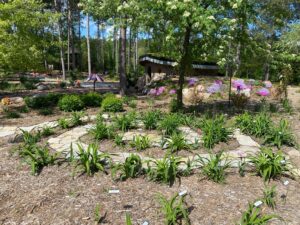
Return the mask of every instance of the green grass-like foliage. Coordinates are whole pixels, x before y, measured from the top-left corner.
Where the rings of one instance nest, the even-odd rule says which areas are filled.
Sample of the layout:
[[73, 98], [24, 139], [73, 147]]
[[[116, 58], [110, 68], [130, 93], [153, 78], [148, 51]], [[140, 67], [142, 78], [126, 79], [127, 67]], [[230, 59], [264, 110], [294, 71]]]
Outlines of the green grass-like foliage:
[[58, 120], [58, 124], [60, 128], [64, 129], [68, 129], [71, 125], [71, 124], [70, 120], [69, 120], [65, 118], [61, 118]]
[[296, 141], [294, 136], [290, 129], [289, 124], [287, 120], [282, 119], [277, 127], [275, 126], [273, 126], [270, 130], [270, 131], [265, 140], [265, 143], [275, 146], [279, 148], [283, 145], [291, 146], [295, 146], [296, 145]]
[[5, 109], [4, 112], [5, 118], [10, 119], [20, 118], [21, 116], [19, 112], [7, 109]]
[[52, 107], [48, 107], [50, 108], [45, 108], [39, 109], [38, 113], [41, 115], [45, 116], [54, 114], [54, 111]]
[[269, 207], [273, 209], [276, 207], [275, 196], [276, 198], [276, 187], [275, 185], [273, 186], [269, 188], [270, 187], [265, 187], [264, 192], [263, 191], [264, 195], [264, 196], [263, 200], [265, 204]]
[[138, 151], [141, 151], [146, 149], [150, 147], [150, 140], [148, 136], [138, 135], [136, 135], [132, 138], [134, 139], [130, 142], [130, 146], [134, 148]]
[[153, 111], [148, 111], [142, 116], [142, 120], [146, 129], [149, 130], [153, 130], [157, 128], [158, 127], [158, 123], [161, 117], [162, 113], [161, 111], [157, 110], [151, 110]]
[[258, 114], [253, 116], [247, 112], [236, 117], [236, 126], [241, 129], [241, 132], [259, 137], [263, 137], [269, 133], [272, 125], [271, 117], [267, 114], [264, 112], [262, 112]]
[[85, 173], [89, 176], [91, 176], [96, 172], [100, 171], [105, 172], [105, 165], [107, 165], [110, 158], [109, 154], [103, 153], [99, 153], [98, 149], [96, 144], [93, 143], [88, 145], [87, 149], [84, 149], [82, 145], [78, 144], [78, 148], [79, 152], [78, 154], [79, 158], [78, 163], [83, 169]]
[[132, 112], [131, 112], [127, 114], [123, 114], [119, 116], [117, 116], [115, 117], [114, 122], [116, 127], [124, 132], [130, 129], [136, 128], [136, 113]]
[[126, 225], [132, 225], [132, 219], [130, 214], [128, 213], [126, 213], [125, 222], [126, 220]]
[[271, 150], [273, 149], [267, 148], [262, 148], [260, 152], [254, 156], [249, 157], [251, 163], [254, 165], [256, 171], [264, 180], [265, 181], [269, 181], [276, 178], [281, 176], [284, 172], [288, 171], [287, 164], [285, 160], [285, 158], [282, 152], [280, 150], [276, 153]]
[[123, 103], [121, 99], [116, 97], [117, 96], [111, 95], [107, 95], [103, 100], [101, 106], [102, 110], [106, 112], [119, 112], [123, 111]]
[[174, 132], [171, 137], [167, 138], [166, 137], [166, 142], [168, 145], [168, 147], [172, 153], [177, 152], [181, 150], [187, 150], [191, 148], [191, 146], [187, 144], [187, 143], [182, 133], [178, 133]]
[[46, 126], [42, 128], [41, 134], [43, 137], [47, 137], [53, 135], [54, 134], [54, 130], [50, 127], [48, 126]]
[[43, 168], [43, 167], [54, 164], [56, 159], [56, 155], [51, 155], [49, 151], [50, 150], [45, 147], [44, 148], [34, 145], [33, 145], [25, 147], [22, 151], [21, 154], [25, 159], [25, 160], [31, 167], [32, 174], [36, 174], [40, 173]]
[[59, 106], [60, 110], [69, 112], [74, 111], [79, 111], [83, 109], [84, 108], [84, 104], [80, 97], [77, 95], [65, 95], [60, 99], [58, 103], [58, 108]]
[[100, 93], [94, 92], [90, 92], [85, 94], [84, 94], [80, 96], [81, 99], [86, 107], [100, 107], [101, 105], [101, 103], [103, 99], [102, 95], [98, 94]]
[[262, 208], [255, 207], [254, 204], [250, 204], [249, 203], [248, 208], [242, 215], [242, 217], [239, 223], [237, 224], [242, 225], [264, 225], [268, 224], [269, 221], [275, 218], [280, 218], [277, 216], [272, 214], [270, 215], [266, 215], [262, 214], [261, 209]]
[[191, 224], [190, 222], [188, 209], [187, 204], [185, 200], [185, 194], [184, 196], [180, 196], [176, 193], [170, 200], [160, 194], [159, 196], [158, 194], [158, 199], [160, 203], [161, 207], [161, 211], [163, 212], [165, 219], [165, 223], [166, 225], [170, 225], [183, 224], [183, 222], [187, 225]]
[[231, 135], [231, 131], [225, 127], [225, 120], [224, 116], [221, 115], [211, 119], [204, 119], [200, 124], [200, 126], [203, 132], [203, 144], [205, 148], [211, 149], [217, 144], [220, 142], [226, 142], [229, 138], [230, 133]]
[[94, 139], [98, 140], [109, 139], [113, 137], [114, 136], [113, 129], [105, 124], [102, 120], [98, 120], [95, 126], [90, 129], [89, 132], [94, 138]]
[[170, 114], [168, 115], [167, 115], [161, 120], [159, 124], [159, 128], [164, 131], [165, 135], [171, 135], [175, 132], [178, 132], [178, 128], [181, 124], [182, 122], [182, 118], [177, 114]]
[[140, 156], [139, 156], [135, 154], [131, 154], [130, 156], [126, 158], [124, 163], [119, 163], [114, 165], [112, 169], [112, 176], [114, 177], [118, 174], [120, 180], [125, 180], [129, 178], [135, 178], [142, 174], [143, 174], [142, 160], [141, 160]]
[[83, 123], [81, 119], [84, 115], [84, 112], [80, 111], [81, 112], [75, 111], [71, 113], [71, 119], [70, 121], [73, 127], [76, 126], [82, 125]]
[[39, 132], [35, 133], [31, 133], [27, 131], [21, 129], [23, 141], [26, 144], [24, 145], [28, 145], [30, 146], [35, 144], [40, 141], [41, 137], [41, 133]]
[[228, 159], [223, 157], [223, 152], [220, 152], [215, 154], [211, 154], [209, 158], [201, 157], [199, 154], [197, 160], [201, 165], [202, 167], [202, 173], [209, 179], [217, 183], [221, 183], [225, 181], [226, 173], [226, 168], [227, 170], [230, 166], [230, 161], [228, 161]]
[[147, 163], [147, 174], [151, 181], [152, 180], [158, 182], [163, 182], [161, 183], [169, 184], [169, 186], [171, 186], [175, 183], [176, 179], [176, 178], [180, 178], [181, 172], [182, 172], [179, 167], [179, 166], [182, 162], [180, 157], [176, 157], [172, 155], [168, 155], [170, 156], [166, 156], [162, 159], [153, 160], [149, 160]]

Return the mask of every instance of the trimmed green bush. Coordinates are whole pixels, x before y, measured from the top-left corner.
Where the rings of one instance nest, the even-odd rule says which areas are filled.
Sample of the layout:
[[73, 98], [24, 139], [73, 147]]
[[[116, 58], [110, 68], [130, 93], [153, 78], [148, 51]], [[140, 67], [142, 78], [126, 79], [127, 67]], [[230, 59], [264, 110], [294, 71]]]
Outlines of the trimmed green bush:
[[80, 97], [86, 107], [97, 107], [101, 106], [101, 101], [102, 103], [103, 97], [98, 93], [94, 92], [90, 92], [88, 93], [80, 96]]
[[75, 95], [67, 95], [65, 96], [59, 100], [58, 105], [58, 107], [61, 109], [59, 110], [71, 112], [72, 111], [79, 111], [83, 109], [84, 107], [84, 103], [80, 98], [79, 96]]
[[103, 101], [101, 106], [104, 111], [109, 112], [118, 112], [123, 111], [123, 104], [122, 100], [113, 95], [107, 95]]
[[25, 97], [25, 101], [26, 105], [30, 108], [37, 109], [51, 107], [56, 106], [58, 102], [63, 95], [59, 93], [51, 93], [44, 95], [40, 95], [29, 97]]

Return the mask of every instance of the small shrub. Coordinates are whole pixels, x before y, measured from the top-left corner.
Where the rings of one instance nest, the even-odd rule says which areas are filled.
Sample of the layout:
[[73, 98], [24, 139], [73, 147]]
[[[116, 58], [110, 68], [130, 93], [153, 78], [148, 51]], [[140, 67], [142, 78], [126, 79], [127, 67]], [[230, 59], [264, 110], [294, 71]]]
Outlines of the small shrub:
[[83, 109], [84, 108], [84, 104], [82, 100], [81, 100], [79, 96], [75, 95], [66, 95], [59, 100], [58, 105], [60, 109], [60, 110], [69, 112], [74, 111], [79, 111]]
[[27, 106], [23, 106], [21, 107], [17, 110], [21, 113], [29, 113], [29, 108]]
[[269, 181], [276, 178], [280, 176], [285, 172], [288, 171], [284, 155], [280, 151], [276, 153], [273, 152], [272, 149], [266, 148], [262, 148], [260, 152], [257, 155], [250, 157], [250, 161], [254, 166], [257, 173], [262, 177], [263, 177], [264, 181]]
[[136, 128], [136, 114], [133, 112], [126, 114], [119, 115], [121, 116], [116, 116], [114, 120], [116, 128], [117, 128], [123, 131], [124, 132], [130, 129]]
[[118, 98], [113, 95], [109, 95], [103, 99], [101, 106], [103, 110], [103, 111], [108, 112], [119, 112], [123, 111], [123, 104], [122, 100]]
[[146, 129], [149, 130], [153, 130], [157, 128], [159, 120], [160, 120], [162, 113], [161, 111], [157, 110], [152, 110], [154, 111], [149, 111], [145, 113], [142, 117], [142, 120]]
[[231, 99], [233, 104], [236, 108], [241, 109], [245, 108], [245, 107], [249, 100], [249, 96], [248, 98], [245, 94], [241, 93], [243, 94], [232, 93], [231, 95]]
[[129, 178], [135, 178], [142, 174], [143, 174], [142, 160], [141, 160], [140, 156], [133, 154], [130, 155], [130, 156], [126, 158], [124, 163], [120, 163], [113, 166], [112, 171], [112, 176], [115, 177], [118, 172], [119, 179], [121, 180], [125, 180]]
[[98, 93], [94, 92], [90, 92], [88, 93], [80, 96], [80, 97], [86, 107], [100, 107], [101, 105], [101, 104], [103, 97]]
[[159, 195], [158, 198], [161, 205], [161, 210], [163, 213], [165, 217], [165, 224], [170, 225], [182, 224], [183, 220], [187, 225], [191, 224], [190, 222], [188, 208], [187, 209], [187, 204], [185, 200], [185, 194], [184, 196], [180, 196], [176, 194], [169, 200], [162, 195]]
[[86, 150], [81, 145], [78, 144], [79, 153], [78, 154], [79, 159], [78, 161], [79, 165], [83, 168], [84, 172], [89, 176], [93, 175], [96, 172], [101, 171], [105, 172], [105, 165], [107, 165], [110, 158], [109, 154], [103, 153], [99, 153], [96, 144], [89, 144]]
[[269, 105], [269, 109], [271, 113], [275, 113], [278, 112], [279, 109], [278, 108], [277, 104], [273, 103], [270, 103]]
[[43, 108], [41, 109], [40, 109], [38, 113], [41, 115], [47, 116], [48, 115], [52, 115], [53, 113], [53, 108]]
[[276, 186], [273, 186], [269, 188], [267, 186], [264, 190], [264, 196], [263, 200], [265, 204], [269, 207], [273, 209], [276, 207], [275, 196], [276, 198]]
[[65, 118], [61, 118], [58, 120], [58, 124], [60, 128], [64, 129], [68, 129], [71, 125], [69, 120]]
[[147, 174], [150, 179], [151, 180], [168, 184], [171, 186], [175, 183], [177, 177], [178, 178], [179, 178], [181, 174], [181, 169], [180, 171], [179, 166], [182, 162], [180, 157], [175, 157], [172, 155], [170, 156], [166, 156], [162, 159], [153, 160], [149, 160], [147, 163], [148, 167], [147, 170]]
[[287, 120], [281, 119], [278, 127], [272, 127], [269, 132], [265, 140], [265, 143], [270, 144], [279, 148], [283, 145], [291, 146], [295, 146], [296, 145], [296, 141], [294, 136], [292, 132], [290, 130], [289, 125]]
[[53, 135], [54, 133], [53, 129], [50, 127], [46, 126], [42, 128], [41, 134], [43, 137], [47, 137]]
[[178, 128], [180, 125], [182, 121], [181, 122], [181, 117], [177, 114], [171, 114], [167, 115], [160, 121], [159, 128], [164, 131], [165, 135], [170, 135], [174, 133], [174, 132], [178, 132]]
[[229, 138], [230, 133], [231, 135], [231, 131], [225, 127], [225, 121], [224, 116], [219, 116], [212, 119], [204, 119], [200, 125], [203, 132], [203, 144], [205, 148], [211, 149], [217, 144], [220, 142], [226, 142]]
[[282, 101], [282, 105], [284, 110], [286, 113], [290, 113], [290, 115], [293, 111], [293, 108], [289, 100], [287, 99], [283, 99]]
[[4, 114], [7, 119], [13, 119], [20, 118], [21, 117], [20, 113], [16, 112], [18, 111], [4, 110]]
[[150, 141], [149, 137], [140, 135], [135, 135], [137, 136], [134, 136], [132, 141], [130, 142], [130, 146], [134, 148], [138, 151], [141, 151], [146, 149], [150, 147]]
[[279, 218], [278, 216], [274, 215], [266, 215], [262, 214], [261, 209], [262, 208], [256, 207], [255, 208], [254, 204], [250, 204], [249, 203], [248, 208], [242, 215], [242, 217], [238, 224], [241, 225], [265, 225], [271, 220], [275, 218]]
[[187, 144], [185, 139], [182, 133], [175, 133], [177, 132], [173, 133], [171, 137], [170, 138], [166, 138], [166, 143], [168, 144], [168, 148], [172, 151], [170, 152], [177, 152], [181, 150], [187, 150], [191, 148], [189, 147], [192, 147]]
[[63, 95], [59, 93], [48, 93], [50, 94], [42, 95], [38, 95], [31, 97], [25, 97], [25, 99], [24, 99], [26, 104], [29, 108], [38, 109], [52, 107], [56, 106], [59, 100]]
[[180, 109], [178, 105], [177, 99], [175, 98], [173, 98], [170, 103], [170, 107], [169, 105], [170, 111], [171, 113], [175, 113], [180, 111]]
[[217, 183], [221, 183], [225, 181], [226, 169], [228, 169], [230, 166], [230, 162], [225, 158], [224, 160], [223, 156], [223, 152], [220, 152], [212, 156], [211, 154], [209, 158], [207, 158], [199, 156], [197, 157], [200, 157], [196, 160], [201, 164], [202, 168], [202, 173], [209, 179]]
[[65, 89], [67, 87], [67, 83], [63, 81], [61, 82], [59, 82], [59, 87], [63, 89]]

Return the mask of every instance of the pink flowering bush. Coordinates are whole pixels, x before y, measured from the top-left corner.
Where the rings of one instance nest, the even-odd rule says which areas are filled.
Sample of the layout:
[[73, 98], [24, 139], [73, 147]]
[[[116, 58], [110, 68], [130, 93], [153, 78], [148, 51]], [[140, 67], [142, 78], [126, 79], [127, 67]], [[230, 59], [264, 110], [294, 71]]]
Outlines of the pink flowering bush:
[[247, 85], [245, 83], [243, 79], [239, 79], [237, 80], [233, 80], [232, 83], [233, 87], [237, 89], [238, 90], [242, 90], [247, 89]]
[[166, 88], [163, 86], [161, 87], [160, 87], [156, 89], [155, 88], [151, 89], [150, 90], [148, 94], [151, 95], [158, 96], [164, 93], [164, 92]]
[[264, 81], [263, 83], [266, 88], [271, 88], [272, 87], [272, 83], [269, 81]]
[[263, 96], [269, 96], [270, 95], [270, 91], [266, 88], [262, 88], [256, 92], [258, 95]]
[[176, 94], [176, 90], [175, 89], [171, 89], [169, 92], [169, 94], [173, 95]]
[[188, 85], [189, 87], [194, 86], [198, 80], [195, 78], [191, 78], [190, 80], [189, 78]]
[[216, 80], [212, 85], [207, 88], [207, 92], [210, 93], [217, 93], [221, 92], [222, 85], [222, 81], [218, 80]]

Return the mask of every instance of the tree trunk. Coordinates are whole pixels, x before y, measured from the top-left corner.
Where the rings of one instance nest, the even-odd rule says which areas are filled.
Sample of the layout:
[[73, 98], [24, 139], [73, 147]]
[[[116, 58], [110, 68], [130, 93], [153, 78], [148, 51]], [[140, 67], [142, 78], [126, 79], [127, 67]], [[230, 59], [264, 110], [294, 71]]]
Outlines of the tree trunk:
[[101, 61], [101, 66], [103, 67], [101, 67], [104, 72], [105, 69], [105, 54], [104, 49], [105, 51], [105, 45], [103, 44], [105, 44], [104, 40], [105, 42], [104, 27], [102, 23], [101, 26], [100, 41], [100, 47], [101, 51], [100, 53], [101, 59], [100, 57]]
[[90, 77], [91, 73], [91, 61], [90, 46], [90, 21], [88, 12], [86, 16], [87, 22], [86, 20], [87, 24], [87, 47], [88, 63], [88, 74]]
[[237, 46], [236, 53], [236, 60], [235, 58], [236, 68], [234, 74], [234, 76], [236, 76], [240, 74], [241, 60], [241, 42], [239, 41]]
[[[58, 35], [60, 46], [60, 55], [62, 74], [62, 78], [65, 82], [66, 77], [65, 70], [64, 55], [64, 51], [62, 39], [61, 24], [61, 19], [59, 19], [58, 24]], [[61, 12], [61, 9], [59, 5], [58, 7], [57, 1], [58, 0], [54, 0], [54, 4], [57, 12]]]
[[101, 52], [100, 37], [100, 22], [98, 19], [97, 24], [97, 45], [96, 52], [97, 58], [96, 56], [97, 60], [97, 67], [100, 71], [100, 68], [102, 68], [101, 63]]
[[189, 55], [190, 51], [189, 52], [190, 45], [191, 27], [191, 26], [189, 23], [186, 28], [183, 46], [183, 53], [182, 57], [180, 61], [179, 76], [179, 88], [177, 91], [177, 107], [180, 109], [184, 108], [183, 107], [183, 96], [182, 92], [184, 83], [184, 78], [188, 68], [191, 63], [189, 59]]
[[114, 25], [114, 51], [113, 55], [114, 57], [115, 73], [118, 74], [119, 68], [119, 63], [118, 65], [119, 60], [119, 56], [118, 52], [119, 54], [118, 45], [118, 37], [117, 39], [118, 34], [117, 34], [118, 32], [116, 27]]
[[69, 73], [70, 69], [70, 39], [71, 33], [70, 35], [71, 27], [71, 15], [70, 4], [69, 0], [67, 2], [67, 14], [68, 12], [67, 17], [67, 70]]
[[137, 74], [138, 62], [138, 31], [136, 31], [135, 38], [135, 59], [134, 68], [135, 74]]
[[269, 80], [270, 74], [270, 66], [269, 62], [266, 62], [264, 65], [264, 80], [267, 81]]
[[120, 95], [124, 96], [127, 92], [127, 88], [126, 69], [126, 26], [124, 25], [122, 25], [120, 29], [120, 49], [119, 68], [120, 86]]

